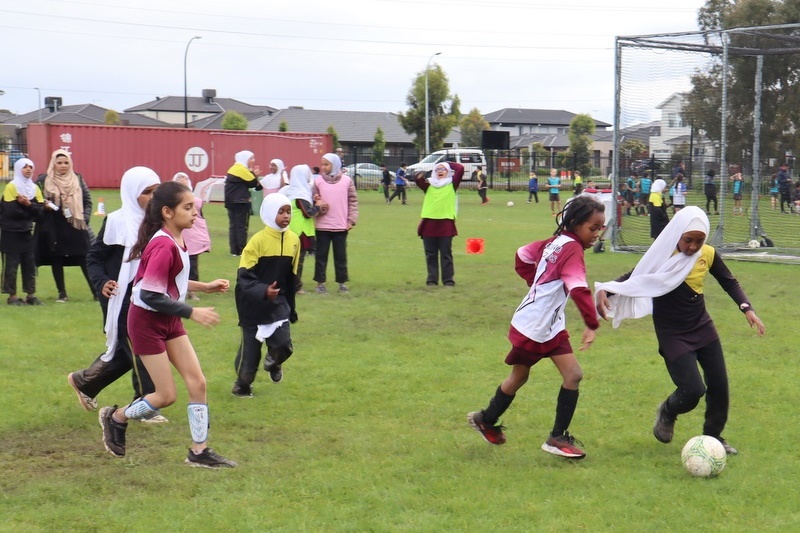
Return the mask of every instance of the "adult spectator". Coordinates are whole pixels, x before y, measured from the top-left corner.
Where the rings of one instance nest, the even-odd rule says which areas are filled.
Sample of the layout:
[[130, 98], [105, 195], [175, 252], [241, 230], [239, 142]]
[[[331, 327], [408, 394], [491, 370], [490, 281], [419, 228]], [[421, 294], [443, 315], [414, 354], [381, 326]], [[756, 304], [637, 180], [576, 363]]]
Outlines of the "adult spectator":
[[255, 158], [253, 152], [245, 150], [235, 154], [235, 164], [227, 171], [224, 190], [224, 203], [228, 212], [229, 224], [229, 244], [231, 256], [240, 256], [247, 242], [247, 234], [249, 227], [249, 219], [251, 212], [251, 198], [249, 188], [261, 191], [262, 187], [258, 180], [260, 169], [255, 163]]
[[[778, 188], [780, 195], [780, 209], [782, 213], [792, 212], [793, 208], [791, 198], [791, 178], [789, 174], [789, 169], [787, 164], [782, 164], [777, 174], [778, 184]], [[788, 208], [788, 212], [784, 209], [784, 202]]]
[[713, 201], [715, 214], [718, 215], [717, 188], [715, 181], [715, 169], [709, 169], [704, 178], [704, 193], [706, 197], [706, 213], [710, 215], [710, 206]]
[[56, 302], [64, 303], [69, 300], [65, 285], [64, 266], [80, 266], [95, 301], [98, 294], [90, 279], [86, 262], [86, 256], [94, 236], [89, 225], [93, 205], [90, 192], [81, 176], [74, 171], [72, 158], [66, 150], [58, 149], [52, 153], [47, 172], [38, 178], [38, 184], [46, 201], [51, 202], [55, 207], [51, 209], [46, 208], [36, 229], [37, 251], [37, 266], [50, 265], [58, 293]]

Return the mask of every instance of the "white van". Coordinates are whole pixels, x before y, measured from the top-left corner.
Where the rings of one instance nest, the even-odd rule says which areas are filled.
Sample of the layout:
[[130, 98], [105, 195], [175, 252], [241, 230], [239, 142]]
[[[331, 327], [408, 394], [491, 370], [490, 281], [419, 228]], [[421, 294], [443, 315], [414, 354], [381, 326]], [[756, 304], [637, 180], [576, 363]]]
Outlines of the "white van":
[[470, 180], [473, 171], [477, 170], [477, 166], [482, 166], [484, 173], [488, 172], [485, 155], [482, 150], [478, 149], [462, 148], [451, 148], [433, 152], [419, 162], [409, 166], [406, 170], [406, 175], [409, 180], [413, 180], [414, 175], [422, 170], [429, 176], [438, 162], [457, 162], [464, 166], [465, 170], [463, 180]]

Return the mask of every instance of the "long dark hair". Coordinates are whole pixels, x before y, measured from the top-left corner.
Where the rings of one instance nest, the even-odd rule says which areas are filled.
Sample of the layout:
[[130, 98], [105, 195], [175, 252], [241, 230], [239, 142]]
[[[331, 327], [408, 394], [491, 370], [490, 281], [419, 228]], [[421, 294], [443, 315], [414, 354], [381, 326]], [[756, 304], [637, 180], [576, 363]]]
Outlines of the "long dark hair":
[[574, 232], [577, 227], [589, 219], [595, 212], [599, 212], [603, 213], [605, 209], [604, 205], [589, 196], [584, 195], [580, 195], [567, 202], [563, 210], [557, 215], [558, 225], [554, 235], [560, 235], [563, 231]]
[[163, 227], [164, 222], [162, 214], [162, 208], [167, 207], [174, 210], [180, 203], [181, 197], [187, 192], [191, 192], [188, 187], [176, 181], [168, 181], [159, 184], [153, 193], [145, 208], [145, 216], [140, 226], [136, 243], [133, 246], [129, 255], [129, 260], [133, 260], [139, 258], [147, 245], [155, 233]]

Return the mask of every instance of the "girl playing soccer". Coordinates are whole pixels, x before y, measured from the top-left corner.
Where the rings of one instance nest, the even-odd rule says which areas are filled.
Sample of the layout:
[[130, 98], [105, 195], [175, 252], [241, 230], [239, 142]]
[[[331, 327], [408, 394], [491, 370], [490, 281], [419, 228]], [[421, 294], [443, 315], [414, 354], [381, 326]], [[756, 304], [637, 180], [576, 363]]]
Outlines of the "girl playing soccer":
[[206, 401], [206, 382], [198, 358], [180, 319], [189, 318], [207, 327], [219, 324], [220, 317], [212, 307], [191, 307], [184, 302], [188, 290], [210, 293], [228, 291], [228, 280], [219, 279], [206, 283], [189, 280], [189, 257], [181, 233], [192, 226], [197, 215], [193, 194], [186, 186], [174, 181], [160, 184], [148, 203], [137, 241], [131, 249], [129, 260], [141, 258], [133, 284], [131, 303], [128, 315], [128, 330], [134, 353], [140, 356], [155, 386], [155, 392], [146, 395], [123, 408], [105, 407], [99, 413], [105, 449], [117, 458], [125, 455], [125, 436], [128, 420], [146, 417], [176, 401], [176, 389], [170, 366], [174, 366], [186, 385], [189, 397], [188, 414], [192, 444], [185, 462], [191, 465], [211, 468], [234, 467], [235, 463], [213, 452], [206, 444], [208, 429], [208, 407]]
[[513, 345], [504, 362], [512, 367], [511, 374], [499, 386], [485, 410], [468, 413], [468, 421], [489, 443], [497, 445], [505, 443], [504, 427], [497, 422], [514, 400], [516, 392], [527, 382], [531, 367], [544, 358], [550, 358], [561, 374], [563, 379], [557, 402], [555, 423], [552, 431], [542, 446], [542, 450], [555, 455], [579, 459], [585, 457], [585, 453], [567, 431], [577, 405], [582, 371], [571, 346], [566, 328], [564, 308], [568, 298], [572, 297], [579, 309], [586, 326], [582, 335], [580, 351], [589, 349], [595, 337], [595, 331], [599, 326], [586, 278], [584, 259], [584, 250], [592, 247], [601, 234], [605, 223], [604, 206], [587, 196], [576, 196], [565, 208], [554, 236], [542, 241], [536, 241], [520, 248], [516, 255], [516, 271], [528, 284], [530, 289], [513, 315], [508, 337]]
[[[728, 454], [737, 454], [737, 450], [720, 437], [728, 418], [729, 399], [728, 380], [722, 348], [716, 328], [706, 310], [703, 293], [705, 277], [709, 272], [736, 303], [750, 326], [763, 336], [765, 326], [755, 313], [742, 289], [714, 248], [704, 242], [709, 234], [709, 221], [702, 209], [695, 206], [688, 206], [678, 212], [640, 260], [632, 272], [622, 276], [615, 281], [596, 284], [597, 312], [605, 319], [613, 316], [613, 327], [617, 328], [624, 319], [642, 317], [652, 313], [659, 350], [676, 389], [658, 408], [653, 432], [656, 439], [664, 443], [671, 442], [677, 417], [694, 409], [702, 396], [706, 395], [706, 409], [703, 433], [721, 441]], [[704, 375], [699, 374], [698, 363], [703, 370]]]

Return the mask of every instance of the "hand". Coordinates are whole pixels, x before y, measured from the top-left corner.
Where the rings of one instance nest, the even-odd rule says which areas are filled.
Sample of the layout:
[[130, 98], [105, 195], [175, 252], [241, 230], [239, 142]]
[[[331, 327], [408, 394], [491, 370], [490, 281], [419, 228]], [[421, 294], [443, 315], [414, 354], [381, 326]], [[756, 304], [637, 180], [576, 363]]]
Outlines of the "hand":
[[30, 200], [26, 197], [18, 194], [16, 200], [19, 203], [26, 207], [30, 206], [31, 204]]
[[753, 310], [749, 310], [744, 314], [751, 328], [755, 328], [759, 336], [763, 336], [765, 333], [765, 327], [763, 323]]
[[195, 321], [204, 326], [209, 327], [217, 325], [220, 321], [220, 316], [213, 307], [195, 307], [192, 311], [190, 319]]
[[221, 292], [223, 293], [228, 291], [229, 287], [229, 281], [225, 279], [217, 279], [213, 281], [206, 283], [206, 287], [204, 292], [208, 293]]
[[255, 165], [251, 170], [253, 174], [257, 177], [261, 176], [260, 175], [260, 167], [259, 165]]
[[115, 295], [118, 287], [118, 283], [114, 280], [109, 280], [102, 286], [101, 293], [105, 298], [109, 298], [113, 295]]
[[607, 296], [607, 292], [603, 290], [600, 290], [595, 293], [596, 303], [596, 309], [598, 313], [604, 320], [608, 320], [607, 314], [611, 309], [610, 303]]
[[278, 286], [277, 281], [275, 281], [270, 285], [268, 287], [266, 293], [267, 298], [271, 301], [275, 299], [280, 293], [280, 289]]
[[590, 348], [596, 336], [596, 331], [586, 327], [582, 335], [580, 351], [584, 351]]

